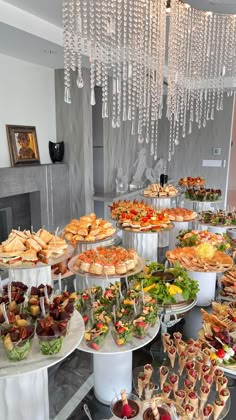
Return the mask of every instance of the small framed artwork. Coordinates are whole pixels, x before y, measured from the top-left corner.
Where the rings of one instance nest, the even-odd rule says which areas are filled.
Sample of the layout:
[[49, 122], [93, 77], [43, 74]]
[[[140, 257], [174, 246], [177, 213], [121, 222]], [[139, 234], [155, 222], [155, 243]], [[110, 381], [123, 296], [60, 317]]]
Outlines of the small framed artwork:
[[37, 141], [36, 128], [31, 126], [24, 126], [6, 125], [7, 136], [10, 154], [11, 162], [12, 166], [17, 166], [35, 164], [40, 164], [40, 160]]

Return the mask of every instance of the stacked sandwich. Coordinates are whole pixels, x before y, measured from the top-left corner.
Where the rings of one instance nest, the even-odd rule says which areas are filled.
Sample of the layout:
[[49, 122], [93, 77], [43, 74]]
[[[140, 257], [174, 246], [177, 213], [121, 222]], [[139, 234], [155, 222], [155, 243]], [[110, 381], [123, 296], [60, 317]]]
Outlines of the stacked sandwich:
[[13, 229], [9, 235], [8, 239], [2, 242], [0, 246], [0, 265], [7, 266], [25, 265], [34, 266], [39, 260], [47, 264], [51, 258], [57, 258], [65, 252], [67, 248], [66, 242], [62, 239], [52, 234], [45, 229], [41, 229], [36, 233], [26, 230], [22, 231]]

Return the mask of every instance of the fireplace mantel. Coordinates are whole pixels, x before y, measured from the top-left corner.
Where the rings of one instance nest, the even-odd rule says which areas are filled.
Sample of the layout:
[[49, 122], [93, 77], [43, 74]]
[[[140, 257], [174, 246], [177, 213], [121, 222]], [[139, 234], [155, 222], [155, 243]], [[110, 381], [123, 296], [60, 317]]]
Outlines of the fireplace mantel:
[[[61, 163], [59, 164], [54, 164], [27, 166], [6, 168], [0, 168], [0, 198], [18, 195], [28, 193], [30, 194], [30, 202], [32, 218], [32, 223], [36, 228], [40, 228], [36, 225], [40, 222], [34, 223], [33, 215], [40, 213], [41, 221], [40, 225], [50, 228], [57, 227], [57, 226], [62, 227], [67, 223], [70, 218], [70, 210], [69, 171], [68, 164]], [[39, 200], [35, 199], [37, 195], [41, 196]]]

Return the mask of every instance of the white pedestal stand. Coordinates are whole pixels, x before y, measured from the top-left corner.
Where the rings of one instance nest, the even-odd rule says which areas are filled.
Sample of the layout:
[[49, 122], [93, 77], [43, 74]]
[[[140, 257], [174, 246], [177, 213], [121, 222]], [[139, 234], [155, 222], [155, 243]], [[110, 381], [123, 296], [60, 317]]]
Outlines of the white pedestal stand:
[[157, 261], [158, 254], [159, 238], [159, 232], [148, 233], [140, 232], [135, 232], [123, 230], [123, 246], [126, 248], [134, 248], [137, 252], [142, 258], [147, 259], [151, 261]]
[[24, 283], [28, 286], [29, 290], [33, 285], [37, 287], [41, 284], [47, 284], [52, 286], [51, 270], [51, 266], [47, 266], [43, 267], [39, 267], [37, 268], [19, 269], [13, 270], [13, 275], [14, 281], [20, 281]]
[[189, 277], [193, 279], [198, 281], [199, 287], [200, 289], [197, 295], [197, 301], [196, 306], [209, 306], [211, 301], [215, 299], [216, 279], [216, 272], [194, 272], [188, 271], [188, 273]]
[[212, 233], [226, 234], [226, 230], [228, 229], [228, 226], [216, 226], [199, 223], [198, 226], [198, 230], [202, 231], [203, 230], [207, 230]]
[[[215, 208], [216, 205], [216, 208], [218, 204], [222, 202], [222, 200], [212, 201], [201, 201], [186, 199], [185, 197], [185, 200], [188, 204], [188, 202], [192, 203], [193, 212], [194, 211], [198, 213], [203, 212], [201, 211], [211, 210]], [[186, 204], [186, 208], [188, 208], [187, 206]]]
[[4, 420], [25, 420], [26, 418], [37, 420], [49, 420], [49, 410], [48, 387], [48, 374], [47, 369], [42, 369], [42, 370], [23, 375], [16, 377], [11, 377], [3, 379], [0, 379], [0, 394], [1, 418]]
[[94, 354], [93, 357], [94, 381], [94, 392], [97, 399], [104, 404], [109, 404], [114, 397], [116, 393], [119, 396], [121, 389], [125, 389], [129, 394], [132, 389], [132, 352], [125, 352], [125, 353], [106, 355], [105, 357], [101, 354]]
[[189, 229], [189, 223], [188, 221], [178, 222], [174, 221], [173, 224], [174, 224], [174, 228], [170, 231], [169, 235], [169, 250], [176, 248], [177, 238], [178, 235], [181, 230], [185, 230]]

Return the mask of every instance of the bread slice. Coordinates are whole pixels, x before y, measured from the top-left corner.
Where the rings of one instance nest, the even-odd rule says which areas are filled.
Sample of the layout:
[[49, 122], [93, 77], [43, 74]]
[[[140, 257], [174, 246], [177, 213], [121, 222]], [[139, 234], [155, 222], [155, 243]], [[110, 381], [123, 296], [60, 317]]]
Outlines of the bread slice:
[[32, 236], [32, 239], [38, 243], [41, 247], [42, 248], [43, 248], [47, 245], [46, 244], [40, 237], [35, 234], [35, 235]]
[[3, 249], [3, 252], [22, 251], [26, 250], [26, 248], [20, 239], [16, 236], [10, 241], [10, 242], [4, 245], [3, 246], [2, 251]]
[[31, 262], [35, 264], [38, 262], [38, 258], [37, 253], [34, 249], [29, 249], [21, 253], [22, 262], [24, 263], [24, 261], [29, 262]]
[[21, 264], [22, 260], [21, 256], [21, 252], [1, 252], [0, 255], [0, 264], [6, 266], [14, 264], [16, 265]]
[[39, 229], [39, 231], [35, 234], [38, 236], [47, 244], [51, 240], [53, 235], [51, 233], [44, 229]]
[[25, 243], [28, 238], [28, 236], [23, 232], [18, 230], [12, 229], [12, 233], [16, 234], [23, 243], [24, 245]]
[[43, 248], [32, 238], [31, 238], [27, 240], [26, 243], [27, 248], [35, 250], [37, 252], [38, 252]]

